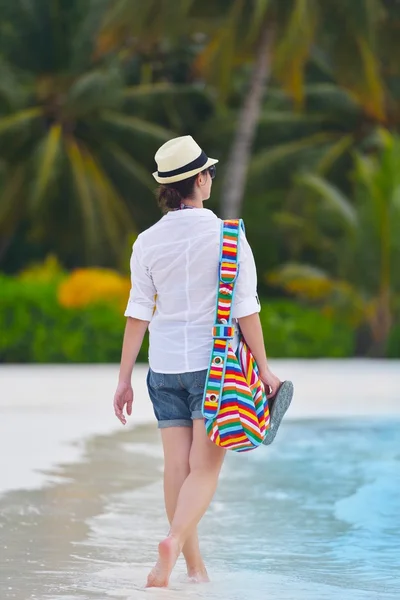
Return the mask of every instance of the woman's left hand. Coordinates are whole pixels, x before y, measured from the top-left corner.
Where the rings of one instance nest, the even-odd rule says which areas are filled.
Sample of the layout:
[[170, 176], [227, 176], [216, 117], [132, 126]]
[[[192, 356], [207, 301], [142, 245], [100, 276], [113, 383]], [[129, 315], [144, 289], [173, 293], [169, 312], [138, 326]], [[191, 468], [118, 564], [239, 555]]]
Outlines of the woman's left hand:
[[281, 382], [277, 376], [272, 373], [268, 368], [266, 371], [260, 374], [260, 378], [264, 384], [266, 393], [268, 398], [274, 397], [280, 388]]

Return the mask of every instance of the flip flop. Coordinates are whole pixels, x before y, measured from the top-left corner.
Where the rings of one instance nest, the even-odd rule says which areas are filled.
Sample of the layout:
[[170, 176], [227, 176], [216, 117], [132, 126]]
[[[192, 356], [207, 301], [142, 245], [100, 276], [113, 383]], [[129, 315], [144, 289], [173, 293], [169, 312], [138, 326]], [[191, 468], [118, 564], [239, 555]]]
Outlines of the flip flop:
[[294, 387], [292, 381], [284, 381], [281, 385], [276, 395], [268, 400], [270, 413], [270, 428], [265, 438], [262, 443], [265, 445], [270, 445], [274, 440], [282, 420], [291, 403], [294, 392]]

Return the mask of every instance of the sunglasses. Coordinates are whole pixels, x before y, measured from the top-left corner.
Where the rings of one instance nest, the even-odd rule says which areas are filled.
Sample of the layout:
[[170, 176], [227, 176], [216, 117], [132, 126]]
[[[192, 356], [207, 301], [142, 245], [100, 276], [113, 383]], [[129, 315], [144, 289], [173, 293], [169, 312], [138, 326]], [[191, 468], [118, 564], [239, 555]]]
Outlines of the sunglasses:
[[208, 171], [210, 175], [211, 179], [214, 179], [216, 175], [216, 165], [213, 165], [208, 168]]

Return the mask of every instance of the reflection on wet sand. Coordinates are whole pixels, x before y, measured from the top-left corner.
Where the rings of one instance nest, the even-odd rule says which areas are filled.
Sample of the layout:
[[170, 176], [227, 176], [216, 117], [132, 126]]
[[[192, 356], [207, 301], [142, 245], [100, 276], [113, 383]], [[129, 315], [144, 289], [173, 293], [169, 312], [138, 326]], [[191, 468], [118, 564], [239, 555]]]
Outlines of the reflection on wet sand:
[[[151, 483], [160, 478], [160, 457], [132, 452], [129, 443], [134, 441], [140, 451], [140, 443], [159, 444], [157, 430], [152, 425], [107, 436], [96, 437], [89, 441], [83, 461], [77, 464], [65, 465], [53, 470], [48, 474], [58, 481], [42, 490], [9, 492], [0, 498], [2, 563], [2, 576], [0, 580], [0, 599], [26, 600], [30, 598], [54, 598], [56, 594], [73, 590], [76, 580], [74, 561], [71, 556], [76, 550], [76, 544], [86, 539], [88, 534], [87, 520], [102, 512], [105, 500], [110, 494], [122, 492]], [[85, 593], [85, 598], [91, 597], [89, 593]]]

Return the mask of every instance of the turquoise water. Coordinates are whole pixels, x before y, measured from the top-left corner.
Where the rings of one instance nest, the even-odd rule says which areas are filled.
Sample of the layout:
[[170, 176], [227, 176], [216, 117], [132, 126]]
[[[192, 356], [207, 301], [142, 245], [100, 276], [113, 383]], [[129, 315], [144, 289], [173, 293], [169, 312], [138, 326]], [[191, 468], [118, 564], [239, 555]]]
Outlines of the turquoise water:
[[[269, 574], [308, 584], [317, 591], [319, 586], [332, 586], [331, 594], [325, 589], [325, 598], [355, 598], [357, 593], [366, 598], [400, 598], [400, 423], [313, 421], [300, 424], [288, 423], [277, 441], [266, 453], [254, 452], [243, 460], [229, 460], [218, 498], [224, 507], [218, 529], [225, 544], [215, 544], [210, 530], [206, 545], [213, 548], [213, 554], [220, 570], [229, 565], [236, 574], [242, 570], [263, 575], [267, 586]], [[229, 505], [229, 516], [223, 514]]]
[[92, 540], [98, 548], [103, 545], [102, 559], [113, 563], [98, 569], [92, 583], [97, 590], [113, 589], [116, 596], [138, 598], [148, 594], [162, 594], [160, 598], [196, 598], [252, 600], [268, 596], [281, 600], [289, 599], [392, 600], [400, 596], [400, 422], [345, 422], [329, 420], [285, 424], [274, 445], [243, 455], [230, 454], [224, 468], [218, 492], [209, 513], [201, 525], [202, 546], [213, 581], [211, 585], [197, 587], [185, 583], [183, 565], [179, 565], [168, 592], [139, 592], [144, 576], [154, 557], [154, 541], [165, 533], [165, 519], [160, 498], [161, 486], [159, 482], [114, 499], [107, 514], [93, 521]]
[[245, 455], [229, 454], [223, 470], [218, 491], [210, 509], [200, 526], [202, 547], [212, 581], [209, 585], [197, 586], [186, 582], [183, 561], [179, 561], [168, 590], [144, 590], [147, 573], [155, 561], [157, 542], [168, 532], [162, 497], [162, 453], [158, 435], [154, 428], [145, 427], [111, 436], [100, 436], [90, 443], [82, 463], [58, 470], [54, 485], [42, 490], [11, 494], [0, 501], [3, 559], [0, 582], [1, 599], [82, 600], [116, 598], [131, 600], [154, 598], [162, 599], [255, 600], [266, 598], [277, 600], [397, 600], [400, 594], [400, 421], [321, 421], [285, 422], [272, 447], [258, 449]]

